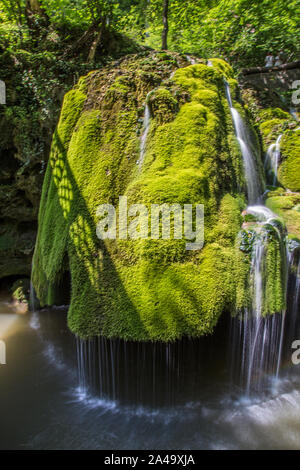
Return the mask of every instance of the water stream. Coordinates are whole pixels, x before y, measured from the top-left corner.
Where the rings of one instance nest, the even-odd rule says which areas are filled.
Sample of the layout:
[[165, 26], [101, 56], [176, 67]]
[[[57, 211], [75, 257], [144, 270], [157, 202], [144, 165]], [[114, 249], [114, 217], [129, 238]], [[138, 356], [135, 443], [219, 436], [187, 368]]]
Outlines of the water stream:
[[266, 170], [270, 172], [271, 174], [271, 183], [272, 183], [274, 187], [277, 183], [277, 181], [278, 167], [281, 154], [280, 149], [280, 143], [282, 138], [282, 134], [280, 135], [279, 135], [275, 143], [271, 144], [268, 149], [266, 155], [265, 166]]
[[249, 204], [256, 204], [261, 200], [261, 196], [263, 192], [263, 184], [259, 170], [258, 159], [257, 152], [253, 143], [253, 139], [249, 129], [238, 111], [233, 105], [229, 86], [228, 82], [225, 82], [225, 92], [230, 109], [234, 126], [236, 137], [240, 146], [243, 159], [247, 190], [248, 200]]
[[[249, 205], [245, 211], [255, 217], [257, 223], [253, 228], [255, 235], [251, 253], [250, 284], [251, 292], [251, 299], [250, 306], [237, 314], [232, 320], [231, 334], [232, 342], [232, 349], [231, 360], [232, 376], [239, 381], [248, 396], [258, 392], [262, 394], [267, 392], [273, 378], [278, 379], [283, 354], [284, 342], [287, 332], [287, 318], [288, 313], [286, 309], [276, 313], [264, 311], [265, 292], [268, 273], [266, 269], [266, 256], [268, 249], [269, 239], [268, 235], [269, 227], [273, 225], [273, 231], [279, 242], [278, 256], [281, 261], [281, 272], [282, 282], [285, 289], [286, 305], [290, 304], [290, 289], [289, 280], [293, 257], [288, 250], [286, 240], [285, 231], [279, 229], [277, 221], [278, 217], [264, 205], [258, 204], [262, 199], [262, 187], [258, 169], [257, 156], [254, 151], [249, 132], [245, 123], [238, 112], [233, 106], [229, 84], [225, 83], [226, 96], [230, 108], [236, 136], [240, 146], [243, 159]], [[269, 147], [267, 157], [273, 172], [273, 185], [277, 183], [277, 173], [280, 154], [280, 141], [282, 136], [279, 136], [275, 144]], [[295, 310], [299, 309], [299, 300], [297, 294], [296, 304], [292, 309], [295, 317]], [[292, 336], [296, 334], [294, 329], [289, 326]], [[298, 286], [298, 278], [296, 274], [296, 286]]]
[[145, 106], [145, 110], [143, 122], [143, 129], [140, 141], [140, 153], [138, 162], [139, 166], [140, 171], [143, 165], [146, 151], [147, 138], [150, 126], [151, 118], [150, 106], [147, 102], [147, 101], [149, 94], [148, 92], [146, 99]]

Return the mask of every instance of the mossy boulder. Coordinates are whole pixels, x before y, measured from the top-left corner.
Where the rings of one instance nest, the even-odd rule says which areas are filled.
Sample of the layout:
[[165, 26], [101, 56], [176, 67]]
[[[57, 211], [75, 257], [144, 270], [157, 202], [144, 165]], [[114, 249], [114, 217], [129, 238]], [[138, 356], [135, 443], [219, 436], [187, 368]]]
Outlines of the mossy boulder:
[[238, 278], [237, 282], [236, 305], [236, 313], [242, 313], [246, 310], [255, 311], [256, 286], [253, 268], [253, 262], [256, 251], [257, 244], [263, 245], [264, 254], [261, 261], [260, 270], [262, 282], [261, 314], [264, 316], [282, 312], [285, 307], [286, 266], [285, 245], [283, 241], [285, 236], [285, 226], [280, 220], [275, 219], [268, 223], [263, 225], [253, 221], [240, 232], [237, 238], [237, 250], [236, 259]]
[[277, 182], [282, 186], [293, 191], [300, 191], [300, 131], [297, 127], [297, 123], [291, 116], [291, 115], [280, 108], [268, 108], [259, 111], [258, 126], [262, 139], [262, 144], [264, 152], [266, 153], [270, 145], [274, 144], [279, 136], [282, 135], [280, 143], [280, 158], [277, 178]]
[[[239, 193], [244, 181], [241, 156], [236, 145], [230, 112], [225, 96], [224, 77], [233, 76], [229, 65], [218, 60], [218, 67], [208, 67], [202, 63], [186, 67], [186, 59], [175, 53], [162, 54], [154, 52], [143, 56], [131, 56], [122, 60], [117, 69], [107, 67], [86, 76], [65, 97], [58, 126], [54, 134], [49, 162], [45, 178], [39, 216], [39, 229], [33, 264], [32, 282], [42, 306], [57, 303], [57, 293], [68, 270], [71, 278], [71, 303], [68, 315], [69, 328], [83, 338], [99, 335], [136, 340], [174, 340], [183, 336], [201, 336], [212, 332], [221, 314], [235, 309], [240, 265], [235, 262], [236, 252], [235, 240], [241, 225], [241, 213], [246, 201]], [[134, 203], [153, 204], [204, 204], [205, 216], [205, 244], [203, 250], [191, 251], [185, 249], [185, 240], [120, 239], [114, 240], [99, 240], [96, 233], [97, 209], [100, 204], [111, 203], [117, 208], [121, 194], [127, 196], [129, 205]], [[142, 166], [138, 165], [142, 124], [141, 114], [147, 95], [152, 111], [146, 142], [146, 149]], [[160, 84], [153, 87], [153, 79], [146, 79], [149, 66], [155, 74], [160, 76]]]
[[266, 202], [267, 207], [271, 209], [275, 213], [282, 217], [287, 228], [288, 233], [290, 237], [300, 240], [300, 214], [299, 210], [300, 198], [300, 194], [294, 193], [286, 192], [282, 189], [276, 189], [278, 190], [269, 192], [267, 197]]
[[281, 162], [279, 170], [279, 180], [284, 187], [289, 189], [292, 191], [300, 191], [300, 129], [296, 130], [291, 130], [285, 133], [281, 143]]
[[290, 114], [280, 108], [267, 108], [259, 111], [258, 123], [260, 132], [262, 137], [263, 146], [265, 153], [270, 145], [275, 142], [278, 136], [288, 130], [290, 126], [295, 126], [296, 124]]

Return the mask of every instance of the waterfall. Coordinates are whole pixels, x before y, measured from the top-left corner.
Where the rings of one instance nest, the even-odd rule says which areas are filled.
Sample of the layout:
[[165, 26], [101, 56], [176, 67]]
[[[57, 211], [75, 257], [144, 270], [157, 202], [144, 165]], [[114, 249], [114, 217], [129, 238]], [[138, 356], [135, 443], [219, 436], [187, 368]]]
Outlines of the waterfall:
[[36, 298], [33, 285], [31, 281], [30, 283], [30, 292], [29, 303], [31, 311], [34, 312], [37, 310], [36, 302]]
[[76, 337], [79, 390], [79, 394], [81, 398], [97, 397], [101, 400], [112, 400], [124, 405], [143, 405], [151, 408], [181, 405], [187, 402], [198, 402], [203, 392], [205, 382], [212, 372], [217, 373], [224, 369], [225, 363], [219, 360], [225, 356], [221, 337], [224, 341], [224, 325], [220, 325], [213, 337], [185, 338], [169, 343], [157, 341], [149, 342], [126, 341], [118, 338], [110, 339], [101, 336], [86, 340]]
[[266, 155], [265, 166], [267, 166], [272, 170], [273, 176], [272, 182], [273, 186], [276, 186], [277, 182], [278, 166], [280, 158], [281, 153], [280, 150], [280, 143], [282, 138], [282, 134], [280, 135], [279, 135], [275, 143], [271, 144], [268, 149]]
[[293, 241], [291, 245], [290, 250], [288, 253], [288, 261], [289, 273], [287, 285], [287, 307], [284, 338], [284, 347], [288, 355], [288, 360], [290, 360], [291, 344], [295, 339], [299, 339], [300, 329], [300, 318], [299, 314], [300, 310], [300, 244]]
[[143, 130], [140, 143], [140, 154], [138, 162], [139, 166], [140, 170], [141, 169], [144, 161], [146, 150], [146, 143], [149, 130], [150, 126], [151, 114], [149, 104], [147, 103], [147, 99], [149, 95], [149, 92], [146, 98], [145, 111], [143, 123]]
[[229, 82], [225, 82], [225, 88], [226, 96], [230, 109], [236, 135], [241, 151], [243, 159], [247, 189], [248, 200], [251, 205], [259, 202], [262, 192], [262, 184], [259, 172], [257, 158], [252, 142], [251, 135], [240, 114], [233, 106], [230, 90]]
[[[292, 317], [293, 319], [294, 325], [297, 320], [297, 316], [299, 315], [300, 297], [300, 260], [299, 251], [298, 249], [296, 254], [294, 251], [291, 257], [291, 263], [290, 261], [291, 267], [295, 267], [295, 285], [293, 290], [293, 294], [291, 306]], [[295, 326], [292, 330], [295, 331]], [[296, 259], [296, 255], [297, 257], [299, 259]]]
[[282, 268], [286, 269], [286, 253], [285, 238], [276, 227], [276, 215], [265, 206], [249, 206], [246, 211], [257, 218], [257, 231], [251, 254], [250, 280], [251, 298], [250, 306], [233, 318], [231, 331], [233, 348], [232, 353], [232, 375], [243, 387], [249, 396], [253, 390], [260, 393], [264, 391], [269, 379], [268, 374], [278, 375], [281, 358], [285, 317], [285, 312], [281, 312], [264, 315], [263, 309], [265, 296], [265, 257], [268, 247], [268, 232], [266, 228], [272, 224], [280, 242], [281, 250]]
[[[231, 358], [232, 368], [232, 375], [244, 388], [248, 395], [253, 391], [261, 392], [265, 389], [269, 379], [269, 374], [278, 376], [282, 355], [284, 333], [286, 316], [286, 312], [269, 313], [265, 311], [264, 303], [266, 295], [265, 288], [268, 274], [266, 270], [266, 257], [269, 241], [268, 234], [270, 224], [279, 240], [282, 277], [286, 293], [287, 291], [287, 253], [285, 235], [277, 226], [276, 220], [277, 216], [265, 206], [256, 204], [261, 199], [262, 189], [256, 153], [252, 146], [250, 133], [240, 114], [233, 106], [229, 85], [226, 81], [225, 86], [226, 96], [230, 109], [236, 136], [241, 149], [244, 166], [249, 206], [247, 208], [247, 212], [255, 217], [256, 221], [254, 229], [255, 239], [251, 252], [251, 263], [249, 276], [250, 290], [250, 305], [232, 319], [232, 354]], [[281, 135], [274, 144], [270, 146], [268, 154], [274, 173], [276, 182], [280, 151], [280, 145]]]
[[[87, 340], [77, 338], [77, 354], [79, 385], [80, 393], [84, 396], [92, 394], [102, 399], [108, 399], [124, 403], [145, 404], [152, 406], [171, 406], [188, 401], [197, 401], [203, 388], [204, 371], [215, 371], [209, 360], [212, 355], [216, 361], [223, 355], [217, 353], [216, 346], [219, 342], [215, 332], [212, 338], [184, 338], [172, 343], [127, 341], [120, 339], [109, 339], [101, 336]], [[255, 217], [255, 238], [250, 255], [250, 268], [249, 272], [250, 298], [248, 306], [232, 318], [231, 338], [232, 352], [231, 359], [233, 376], [237, 378], [249, 395], [253, 390], [263, 392], [269, 382], [269, 375], [278, 376], [284, 345], [285, 335], [289, 322], [294, 332], [293, 321], [297, 322], [300, 296], [300, 263], [295, 276], [296, 254], [291, 255], [289, 265], [293, 266], [294, 278], [286, 283], [288, 295], [292, 295], [291, 312], [280, 312], [269, 314], [265, 311], [266, 283], [266, 256], [268, 252], [270, 227], [279, 244], [282, 271], [286, 271], [287, 255], [285, 232], [278, 227], [277, 216], [265, 206], [258, 205], [262, 192], [263, 186], [261, 182], [256, 152], [252, 144], [251, 134], [241, 116], [233, 104], [228, 83], [225, 84], [226, 96], [230, 109], [236, 137], [240, 147], [243, 159], [249, 204], [247, 212]], [[146, 149], [146, 143], [150, 125], [150, 108], [146, 100], [140, 150], [139, 167], [143, 165]], [[212, 354], [208, 347], [210, 340], [214, 340]], [[281, 142], [278, 138], [275, 146]], [[288, 276], [283, 274], [282, 279]]]

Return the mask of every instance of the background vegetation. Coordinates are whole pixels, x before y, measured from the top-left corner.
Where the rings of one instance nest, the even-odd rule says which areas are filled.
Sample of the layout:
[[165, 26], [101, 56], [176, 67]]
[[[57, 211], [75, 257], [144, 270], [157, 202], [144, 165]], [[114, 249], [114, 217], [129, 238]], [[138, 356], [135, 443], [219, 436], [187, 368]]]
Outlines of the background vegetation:
[[124, 33], [139, 44], [160, 49], [163, 29], [163, 18], [167, 20], [168, 32], [167, 45], [170, 50], [193, 53], [205, 58], [215, 56], [228, 59], [237, 66], [260, 64], [268, 51], [276, 52], [283, 48], [288, 59], [293, 60], [297, 58], [297, 44], [299, 44], [299, 31], [297, 20], [299, 12], [299, 1], [269, 0], [199, 0], [193, 1], [183, 0], [0, 0], [0, 46], [13, 50], [19, 49], [44, 50], [66, 57], [73, 52], [79, 53], [85, 45], [89, 45], [85, 60], [90, 61], [95, 59], [97, 49], [105, 50], [111, 33]]

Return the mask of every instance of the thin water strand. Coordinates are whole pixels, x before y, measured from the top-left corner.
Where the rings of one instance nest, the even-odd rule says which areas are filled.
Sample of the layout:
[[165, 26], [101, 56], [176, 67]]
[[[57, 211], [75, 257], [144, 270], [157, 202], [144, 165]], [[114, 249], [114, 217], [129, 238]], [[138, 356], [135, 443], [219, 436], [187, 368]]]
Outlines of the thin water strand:
[[140, 171], [143, 165], [146, 151], [147, 138], [150, 126], [151, 116], [150, 107], [148, 103], [147, 102], [148, 94], [146, 99], [145, 110], [144, 118], [143, 123], [143, 131], [141, 137], [140, 150], [140, 154], [138, 162], [139, 164]]
[[272, 171], [273, 175], [272, 182], [273, 186], [276, 186], [277, 184], [278, 168], [281, 154], [280, 145], [281, 140], [283, 135], [279, 135], [275, 143], [271, 144], [268, 149], [266, 154], [266, 158], [265, 165], [267, 165]]

